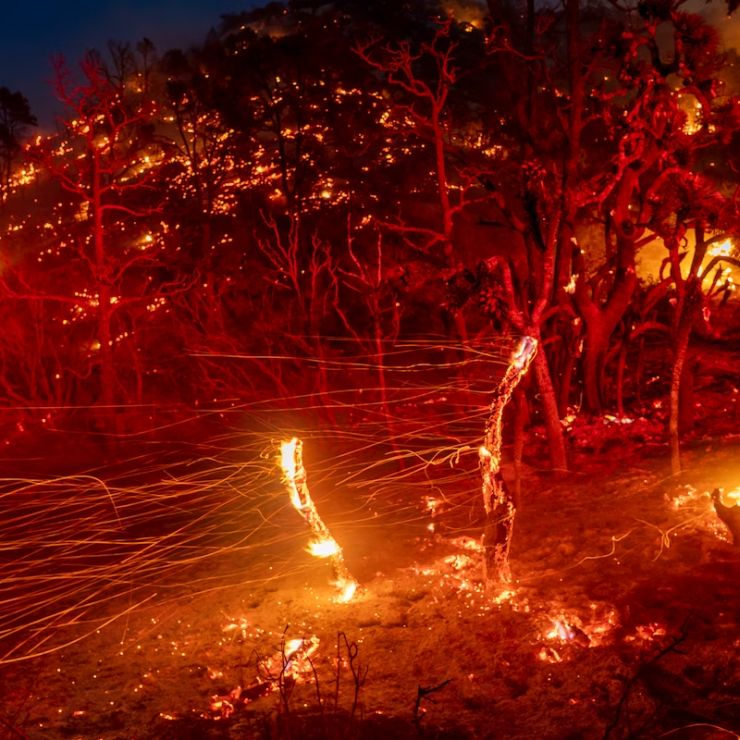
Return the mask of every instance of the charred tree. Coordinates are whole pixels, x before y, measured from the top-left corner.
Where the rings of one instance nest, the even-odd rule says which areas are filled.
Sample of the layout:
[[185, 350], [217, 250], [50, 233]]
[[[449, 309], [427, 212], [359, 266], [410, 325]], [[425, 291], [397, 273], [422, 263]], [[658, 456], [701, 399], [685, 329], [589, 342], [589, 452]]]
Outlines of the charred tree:
[[484, 556], [484, 577], [486, 590], [491, 593], [507, 588], [511, 581], [509, 552], [516, 509], [515, 500], [501, 473], [502, 422], [504, 409], [522, 378], [526, 373], [537, 352], [538, 341], [530, 337], [524, 337], [512, 359], [503, 379], [495, 390], [486, 425], [484, 443], [479, 449], [479, 460], [482, 479], [482, 489], [486, 518], [483, 540]]

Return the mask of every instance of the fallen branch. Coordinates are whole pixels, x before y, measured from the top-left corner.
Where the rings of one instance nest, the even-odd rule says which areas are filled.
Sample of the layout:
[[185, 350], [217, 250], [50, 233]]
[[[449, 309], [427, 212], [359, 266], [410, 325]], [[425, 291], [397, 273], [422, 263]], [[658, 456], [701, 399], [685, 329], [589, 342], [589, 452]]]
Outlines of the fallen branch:
[[[690, 613], [682, 624], [678, 634], [671, 639], [670, 643], [658, 651], [651, 660], [641, 663], [638, 669], [626, 683], [622, 694], [619, 700], [613, 721], [608, 725], [603, 736], [603, 740], [609, 740], [612, 731], [616, 730], [620, 723], [623, 710], [627, 716], [629, 725], [629, 699], [631, 691], [649, 668], [655, 665], [666, 655], [671, 652], [681, 652], [676, 648], [687, 639], [688, 634], [687, 627], [692, 615]], [[655, 711], [643, 724], [642, 730], [644, 730], [655, 715]], [[630, 738], [636, 735], [630, 729]]]
[[13, 733], [23, 740], [29, 740], [28, 736], [20, 729], [17, 727], [9, 720], [2, 715], [0, 715], [0, 722], [4, 725]]
[[454, 679], [448, 679], [435, 686], [423, 687], [419, 684], [417, 691], [417, 695], [414, 706], [414, 723], [419, 735], [423, 734], [423, 729], [421, 723], [424, 715], [424, 711], [421, 707], [422, 699], [434, 704], [438, 703], [435, 700], [430, 698], [430, 695], [442, 689]]

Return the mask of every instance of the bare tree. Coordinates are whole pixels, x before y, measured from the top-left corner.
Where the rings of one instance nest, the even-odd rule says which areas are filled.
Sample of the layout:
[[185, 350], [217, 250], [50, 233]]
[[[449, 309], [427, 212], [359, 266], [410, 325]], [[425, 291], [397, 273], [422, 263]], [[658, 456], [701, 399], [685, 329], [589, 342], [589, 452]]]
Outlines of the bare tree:
[[6, 87], [1, 87], [0, 92], [0, 198], [3, 202], [8, 196], [10, 190], [14, 164], [20, 160], [23, 140], [29, 133], [30, 128], [37, 126], [37, 120], [31, 113], [28, 101], [19, 91], [13, 93]]
[[88, 54], [79, 65], [81, 78], [76, 81], [62, 56], [54, 60], [55, 77], [54, 92], [67, 110], [67, 116], [62, 122], [64, 139], [40, 139], [29, 151], [30, 159], [39, 164], [74, 197], [79, 207], [77, 220], [84, 227], [74, 246], [79, 256], [88, 266], [92, 279], [91, 290], [85, 293], [88, 306], [97, 316], [97, 340], [103, 404], [110, 414], [116, 399], [116, 372], [113, 360], [113, 345], [117, 338], [113, 331], [113, 315], [134, 300], [125, 298], [122, 284], [125, 274], [134, 267], [154, 264], [152, 251], [157, 248], [151, 236], [121, 241], [121, 222], [125, 219], [134, 221], [156, 212], [157, 208], [140, 196], [151, 192], [150, 184], [158, 169], [161, 153], [151, 138], [149, 124], [152, 119], [152, 110], [144, 105], [131, 105], [122, 86], [113, 83], [96, 57]]

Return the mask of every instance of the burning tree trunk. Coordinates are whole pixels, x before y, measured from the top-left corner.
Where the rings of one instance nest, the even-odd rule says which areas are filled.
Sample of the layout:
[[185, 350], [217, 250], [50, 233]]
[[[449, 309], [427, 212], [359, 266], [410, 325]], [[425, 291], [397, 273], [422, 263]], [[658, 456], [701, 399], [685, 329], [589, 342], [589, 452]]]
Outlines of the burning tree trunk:
[[501, 474], [502, 418], [504, 409], [522, 378], [526, 373], [536, 353], [538, 341], [530, 337], [525, 337], [513, 357], [504, 377], [495, 392], [486, 426], [484, 442], [479, 449], [479, 455], [486, 520], [483, 538], [484, 556], [484, 575], [486, 590], [490, 592], [507, 587], [511, 581], [509, 561], [509, 551], [516, 508], [514, 499]]
[[[514, 282], [510, 265], [500, 257], [496, 256], [486, 260], [485, 264], [490, 272], [495, 275], [497, 270], [503, 284], [506, 301], [506, 317], [521, 334], [530, 338], [535, 344], [539, 342], [546, 309], [552, 289], [554, 276], [554, 256], [555, 236], [557, 232], [557, 218], [548, 230], [545, 253], [543, 257], [543, 274], [538, 295], [531, 308], [524, 302], [520, 302]], [[562, 428], [559, 417], [557, 401], [547, 358], [544, 352], [534, 354], [534, 373], [542, 403], [542, 410], [546, 428], [551, 468], [560, 473], [568, 471]]]
[[295, 437], [289, 442], [283, 443], [281, 462], [285, 482], [291, 497], [291, 502], [305, 519], [315, 537], [308, 549], [315, 557], [330, 557], [334, 575], [333, 583], [339, 591], [337, 600], [343, 602], [351, 601], [359, 584], [350, 573], [344, 561], [341, 547], [337, 543], [320, 517], [307, 487], [305, 470], [302, 459], [302, 442]]

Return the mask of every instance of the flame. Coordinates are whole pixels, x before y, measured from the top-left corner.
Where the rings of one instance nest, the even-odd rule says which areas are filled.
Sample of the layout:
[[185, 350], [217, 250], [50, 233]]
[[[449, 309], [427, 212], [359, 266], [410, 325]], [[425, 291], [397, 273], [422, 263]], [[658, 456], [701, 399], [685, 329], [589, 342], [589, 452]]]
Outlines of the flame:
[[281, 448], [281, 467], [287, 480], [292, 481], [295, 477], [295, 451], [298, 440], [294, 437], [291, 441], [282, 443]]
[[282, 443], [281, 448], [281, 468], [283, 472], [285, 482], [288, 484], [292, 505], [300, 511], [305, 507], [298, 492], [295, 480], [296, 474], [295, 456], [298, 439], [294, 437], [291, 441]]
[[285, 657], [288, 658], [303, 647], [304, 643], [304, 638], [296, 638], [298, 639], [293, 639], [288, 642], [285, 647]]
[[[504, 590], [492, 598], [492, 602], [495, 604], [500, 604], [511, 601], [516, 594], [516, 592], [512, 590]], [[514, 611], [517, 611], [516, 607]], [[526, 610], [528, 611], [528, 606]]]
[[324, 558], [337, 554], [339, 551], [339, 547], [335, 540], [333, 539], [319, 540], [314, 540], [310, 542], [307, 551], [315, 557]]
[[531, 337], [525, 336], [521, 340], [519, 345], [511, 360], [511, 365], [518, 369], [525, 367], [535, 352], [538, 344], [537, 340]]
[[731, 239], [728, 238], [722, 242], [715, 245], [711, 247], [708, 251], [710, 256], [731, 256], [733, 251], [733, 245]]
[[740, 487], [739, 487], [725, 493], [723, 490], [722, 495], [723, 503], [727, 506], [731, 506], [740, 504]]
[[562, 658], [560, 656], [554, 648], [548, 647], [543, 646], [540, 651], [538, 655], [539, 659], [545, 662], [553, 663], [557, 663], [562, 662]]
[[358, 584], [354, 580], [340, 579], [331, 583], [336, 587], [339, 592], [335, 599], [336, 602], [341, 603], [346, 603], [352, 600], [352, 599], [355, 594]]

